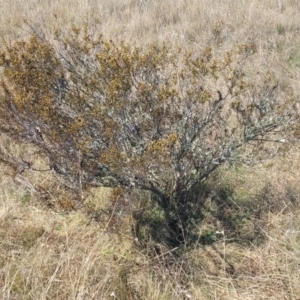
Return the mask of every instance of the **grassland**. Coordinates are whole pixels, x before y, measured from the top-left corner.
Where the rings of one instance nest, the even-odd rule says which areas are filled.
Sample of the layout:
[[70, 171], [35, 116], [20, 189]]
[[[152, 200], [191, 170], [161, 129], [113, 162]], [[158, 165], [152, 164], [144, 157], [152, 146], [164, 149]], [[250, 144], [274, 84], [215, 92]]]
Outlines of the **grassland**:
[[[140, 241], [133, 237], [130, 216], [123, 218], [121, 228], [115, 228], [110, 217], [102, 219], [98, 214], [105, 215], [110, 193], [109, 189], [99, 188], [92, 191], [82, 209], [67, 210], [71, 195], [61, 189], [59, 180], [51, 173], [38, 174], [28, 171], [20, 175], [6, 165], [0, 165], [0, 298], [5, 299], [163, 299], [254, 299], [300, 299], [300, 190], [299, 186], [300, 168], [300, 153], [299, 142], [296, 138], [289, 146], [284, 156], [273, 159], [251, 168], [244, 166], [226, 166], [218, 173], [216, 196], [224, 186], [230, 187], [230, 199], [222, 205], [213, 196], [205, 200], [202, 221], [198, 226], [199, 240], [195, 247], [187, 250], [178, 258], [175, 253], [177, 249], [152, 253], [154, 247], [140, 247]], [[292, 87], [296, 96], [300, 97], [300, 2], [296, 0], [178, 0], [174, 1], [166, 0], [84, 0], [20, 0], [8, 1], [0, 0], [0, 48], [6, 38], [12, 41], [29, 36], [30, 30], [26, 22], [36, 31], [50, 38], [55, 29], [67, 30], [71, 23], [81, 27], [85, 22], [94, 33], [101, 32], [107, 37], [141, 45], [166, 42], [172, 45], [201, 49], [211, 43], [216, 51], [226, 51], [236, 43], [254, 39], [258, 47], [258, 53], [251, 63], [253, 71], [272, 70], [283, 83]], [[23, 157], [35, 155], [30, 146], [16, 146], [1, 135], [1, 143], [9, 147], [14, 154]], [[45, 166], [44, 158], [36, 156], [36, 166]]]

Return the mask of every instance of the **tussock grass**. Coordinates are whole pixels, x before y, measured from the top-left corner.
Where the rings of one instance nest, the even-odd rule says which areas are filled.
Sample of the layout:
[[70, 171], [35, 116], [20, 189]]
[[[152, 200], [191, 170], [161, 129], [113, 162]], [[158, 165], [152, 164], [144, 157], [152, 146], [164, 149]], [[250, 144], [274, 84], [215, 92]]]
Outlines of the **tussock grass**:
[[[229, 185], [232, 190], [231, 199], [235, 204], [226, 204], [223, 211], [238, 217], [243, 211], [243, 217], [237, 227], [238, 233], [231, 231], [229, 225], [222, 235], [223, 227], [216, 215], [218, 207], [210, 196], [206, 201], [203, 218], [197, 229], [199, 234], [199, 243], [178, 257], [176, 250], [156, 249], [155, 243], [139, 251], [139, 241], [132, 238], [130, 217], [125, 218], [118, 232], [110, 231], [109, 190], [96, 189], [88, 196], [85, 209], [79, 203], [76, 211], [68, 205], [68, 195], [52, 172], [36, 173], [25, 170], [20, 177], [16, 177], [16, 171], [0, 164], [0, 293], [2, 299], [217, 299], [300, 299], [300, 233], [299, 184], [300, 156], [299, 146], [296, 140], [285, 156], [267, 161], [254, 168], [238, 166], [223, 169], [218, 176], [218, 183]], [[28, 35], [28, 27], [24, 25], [23, 18], [38, 32], [47, 34], [58, 28], [63, 29], [73, 22], [79, 26], [85, 22], [96, 32], [101, 31], [108, 37], [122, 39], [142, 45], [166, 41], [178, 45], [200, 48], [212, 42], [219, 51], [226, 50], [236, 42], [254, 38], [259, 46], [259, 54], [252, 63], [253, 73], [269, 68], [293, 85], [295, 94], [299, 95], [299, 83], [300, 43], [299, 32], [300, 2], [293, 0], [240, 1], [228, 0], [217, 1], [205, 0], [172, 1], [168, 0], [87, 1], [81, 0], [51, 1], [47, 0], [22, 0], [8, 1], [0, 0], [0, 36], [14, 40]], [[35, 149], [10, 143], [2, 136], [1, 141], [22, 158], [35, 155]], [[36, 156], [36, 168], [43, 168], [46, 164], [42, 157]], [[245, 243], [245, 237], [252, 237], [258, 233], [262, 240], [249, 239]], [[201, 244], [201, 236], [213, 242]]]

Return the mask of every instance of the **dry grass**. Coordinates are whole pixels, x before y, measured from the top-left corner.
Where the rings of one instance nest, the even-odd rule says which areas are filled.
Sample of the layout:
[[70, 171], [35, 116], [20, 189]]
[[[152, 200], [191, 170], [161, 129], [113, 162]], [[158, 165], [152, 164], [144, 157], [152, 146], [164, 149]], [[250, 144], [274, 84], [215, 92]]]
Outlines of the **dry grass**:
[[[264, 241], [258, 245], [233, 241], [229, 231], [217, 238], [216, 242], [210, 245], [200, 245], [188, 251], [179, 259], [167, 251], [149, 258], [146, 250], [139, 252], [132, 237], [130, 225], [126, 219], [119, 233], [113, 233], [108, 230], [107, 223], [93, 221], [82, 211], [64, 213], [46, 209], [22, 187], [14, 184], [10, 177], [3, 176], [1, 182], [0, 241], [0, 282], [2, 299], [115, 299], [135, 299], [299, 299], [300, 289], [300, 274], [299, 270], [300, 252], [300, 229], [299, 208], [295, 202], [290, 202], [287, 196], [280, 193], [281, 186], [274, 186], [272, 190], [275, 194], [272, 203], [277, 204], [276, 208], [263, 211], [259, 219], [253, 216], [242, 227], [241, 237], [259, 229], [264, 237]], [[208, 214], [198, 230], [201, 232], [207, 229], [220, 230]], [[235, 183], [248, 175], [236, 173], [236, 178], [229, 178]], [[106, 202], [100, 196], [106, 193], [100, 190], [96, 200]]]
[[[189, 250], [178, 260], [171, 251], [150, 258], [146, 251], [138, 251], [131, 234], [130, 220], [125, 219], [119, 233], [111, 233], [109, 219], [102, 222], [95, 213], [106, 205], [109, 191], [101, 189], [95, 190], [87, 199], [87, 208], [69, 212], [67, 192], [62, 192], [58, 181], [51, 172], [35, 174], [27, 171], [21, 175], [28, 181], [12, 180], [16, 173], [1, 164], [0, 179], [0, 292], [2, 299], [187, 299], [300, 299], [300, 215], [298, 182], [300, 166], [299, 147], [295, 143], [285, 157], [269, 161], [253, 169], [244, 167], [222, 171], [222, 180], [232, 186], [236, 195], [235, 204], [241, 207], [251, 199], [260, 210], [254, 214], [249, 213], [247, 221], [240, 226], [239, 238], [252, 236], [256, 231], [264, 238], [260, 244], [253, 241], [242, 243], [232, 238], [233, 234], [228, 228], [224, 235], [216, 235], [216, 241], [210, 245], [202, 245]], [[66, 29], [72, 22], [79, 25], [86, 21], [94, 32], [102, 31], [107, 37], [121, 39], [143, 45], [153, 42], [167, 41], [176, 45], [200, 47], [212, 42], [219, 52], [229, 48], [236, 42], [255, 38], [260, 50], [252, 65], [254, 73], [268, 67], [293, 86], [297, 95], [299, 91], [300, 67], [300, 2], [296, 0], [212, 0], [171, 1], [167, 0], [113, 0], [109, 1], [83, 0], [20, 0], [8, 1], [0, 0], [0, 36], [14, 40], [28, 35], [28, 27], [24, 26], [23, 19], [27, 19], [33, 28], [48, 35], [57, 28]], [[199, 228], [199, 234], [223, 229], [212, 215], [207, 214]], [[32, 149], [11, 144], [11, 149], [20, 156], [34, 155]], [[42, 188], [45, 193], [35, 193], [28, 180], [35, 186]], [[37, 156], [36, 167], [43, 167], [46, 162]]]
[[116, 37], [144, 44], [154, 41], [170, 41], [174, 43], [200, 45], [211, 39], [216, 39], [218, 43], [232, 43], [232, 41], [242, 40], [252, 35], [257, 36], [262, 46], [268, 45], [273, 48], [283, 43], [295, 43], [294, 38], [299, 30], [299, 21], [300, 4], [294, 0], [270, 0], [260, 1], [256, 0], [246, 1], [224, 0], [220, 1], [202, 0], [198, 1], [192, 0], [185, 1], [153, 0], [113, 0], [109, 1], [81, 0], [50, 1], [46, 0], [32, 0], [28, 1], [16, 0], [12, 3], [0, 0], [1, 11], [0, 15], [1, 25], [1, 36], [15, 38], [22, 36], [27, 33], [22, 30], [24, 17], [36, 28], [44, 28], [50, 31], [58, 27], [63, 28], [72, 22], [80, 25], [84, 22], [88, 22], [93, 29], [100, 30], [112, 39]]

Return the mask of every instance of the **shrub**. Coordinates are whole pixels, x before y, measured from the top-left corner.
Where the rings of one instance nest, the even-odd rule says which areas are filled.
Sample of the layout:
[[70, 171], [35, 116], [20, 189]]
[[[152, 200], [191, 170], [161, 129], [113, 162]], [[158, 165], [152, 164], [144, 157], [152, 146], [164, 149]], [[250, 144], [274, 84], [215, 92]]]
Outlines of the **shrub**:
[[[160, 46], [152, 45], [143, 49], [121, 42], [107, 41], [101, 35], [95, 38], [86, 29], [82, 31], [75, 27], [67, 38], [58, 32], [53, 44], [34, 35], [29, 39], [6, 45], [0, 56], [2, 70], [0, 108], [0, 130], [11, 138], [33, 144], [49, 159], [49, 169], [54, 170], [77, 194], [83, 197], [86, 190], [93, 186], [119, 186], [150, 191], [153, 195], [152, 199], [162, 208], [174, 235], [174, 239], [182, 242], [185, 228], [180, 221], [180, 212], [188, 200], [187, 194], [225, 162], [234, 160], [245, 146], [250, 145], [243, 153], [255, 152], [266, 142], [280, 142], [287, 138], [288, 131], [295, 122], [294, 101], [292, 95], [280, 93], [279, 85], [272, 74], [251, 74], [250, 58], [257, 51], [254, 43], [239, 45], [222, 56], [215, 54], [211, 47], [206, 47], [199, 53], [191, 50], [171, 49], [166, 45]], [[18, 161], [27, 168], [32, 168], [32, 162]], [[250, 75], [245, 74], [248, 68]]]

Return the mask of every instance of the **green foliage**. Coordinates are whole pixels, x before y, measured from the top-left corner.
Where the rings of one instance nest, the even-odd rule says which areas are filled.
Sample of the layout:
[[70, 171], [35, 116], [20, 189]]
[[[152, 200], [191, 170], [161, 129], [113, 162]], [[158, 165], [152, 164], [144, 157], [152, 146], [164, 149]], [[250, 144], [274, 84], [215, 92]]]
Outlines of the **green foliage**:
[[[91, 186], [121, 186], [128, 189], [134, 188], [149, 191], [154, 195], [153, 199], [163, 210], [167, 219], [179, 241], [183, 241], [185, 228], [174, 215], [174, 211], [183, 210], [189, 200], [185, 195], [203, 181], [221, 165], [234, 159], [242, 147], [251, 144], [251, 150], [258, 150], [262, 143], [273, 141], [279, 142], [282, 136], [286, 139], [288, 130], [295, 122], [296, 112], [292, 108], [294, 101], [293, 96], [281, 94], [276, 81], [271, 74], [257, 75], [259, 80], [246, 74], [246, 66], [250, 58], [257, 51], [254, 43], [240, 45], [221, 56], [216, 55], [211, 47], [206, 47], [199, 54], [192, 50], [172, 49], [167, 46], [152, 45], [144, 49], [128, 45], [124, 42], [107, 41], [100, 35], [94, 38], [85, 27], [82, 31], [74, 27], [67, 38], [57, 31], [54, 44], [33, 35], [29, 40], [6, 45], [0, 56], [0, 65], [3, 69], [1, 83], [0, 108], [0, 130], [14, 139], [34, 144], [49, 160], [49, 168], [59, 174], [80, 199]], [[26, 168], [31, 168], [32, 162], [19, 162]]]

